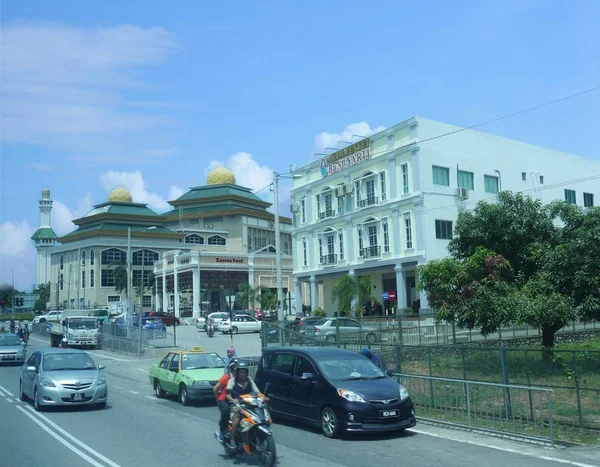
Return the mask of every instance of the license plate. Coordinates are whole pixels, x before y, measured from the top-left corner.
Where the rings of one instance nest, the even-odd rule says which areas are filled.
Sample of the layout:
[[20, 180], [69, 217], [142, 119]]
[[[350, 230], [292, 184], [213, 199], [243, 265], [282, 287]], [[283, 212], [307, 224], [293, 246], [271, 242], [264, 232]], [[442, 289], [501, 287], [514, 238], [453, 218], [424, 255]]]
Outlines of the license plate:
[[380, 418], [384, 418], [397, 417], [398, 415], [398, 410], [381, 410], [380, 413]]
[[74, 393], [72, 397], [73, 397], [73, 401], [82, 401], [84, 398], [84, 394], [82, 393]]

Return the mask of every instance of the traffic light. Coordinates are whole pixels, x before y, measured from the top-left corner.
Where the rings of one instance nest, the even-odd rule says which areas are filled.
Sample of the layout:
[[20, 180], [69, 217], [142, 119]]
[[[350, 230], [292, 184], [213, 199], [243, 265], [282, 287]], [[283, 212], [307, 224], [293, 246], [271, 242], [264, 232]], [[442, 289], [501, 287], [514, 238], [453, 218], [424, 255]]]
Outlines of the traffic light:
[[19, 300], [19, 305], [21, 308], [24, 304], [24, 298], [21, 297], [17, 300]]

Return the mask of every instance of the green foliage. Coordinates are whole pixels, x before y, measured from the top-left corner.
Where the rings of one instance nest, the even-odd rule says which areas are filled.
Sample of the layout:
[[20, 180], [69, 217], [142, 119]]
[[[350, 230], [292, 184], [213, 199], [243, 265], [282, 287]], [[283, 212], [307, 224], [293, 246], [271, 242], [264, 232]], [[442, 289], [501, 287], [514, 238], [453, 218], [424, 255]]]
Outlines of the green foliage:
[[46, 309], [46, 300], [40, 298], [35, 301], [33, 309], [35, 311], [45, 311]]
[[240, 283], [236, 292], [235, 296], [235, 300], [240, 306], [244, 308], [249, 307], [254, 310], [257, 299], [257, 294], [258, 290], [254, 288], [248, 283]]
[[109, 269], [111, 269], [113, 274], [115, 291], [119, 294], [124, 291], [127, 292], [128, 284], [127, 276], [128, 272], [125, 264], [118, 262], [114, 262], [109, 265]]
[[15, 314], [3, 316], [2, 319], [4, 321], [10, 321], [12, 318], [16, 321], [31, 321], [35, 317], [35, 313], [15, 313]]
[[314, 311], [314, 316], [317, 317], [325, 317], [326, 315], [326, 313], [324, 309], [320, 307], [317, 307]]
[[50, 284], [48, 283], [46, 284], [41, 284], [35, 289], [34, 293], [39, 294], [40, 298], [41, 299], [45, 302], [48, 302], [50, 299]]
[[[332, 304], [337, 301], [337, 313], [341, 316], [348, 314], [351, 309], [353, 299], [359, 295], [359, 281], [349, 275], [343, 275], [337, 279], [331, 291]], [[369, 288], [370, 286], [370, 280], [369, 282]]]

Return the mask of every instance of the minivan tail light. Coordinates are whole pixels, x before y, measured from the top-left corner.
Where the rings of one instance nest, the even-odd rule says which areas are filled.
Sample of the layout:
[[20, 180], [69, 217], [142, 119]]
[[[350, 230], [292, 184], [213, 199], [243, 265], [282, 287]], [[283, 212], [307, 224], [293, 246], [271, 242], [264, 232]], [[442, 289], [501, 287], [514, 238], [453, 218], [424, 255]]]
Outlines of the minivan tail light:
[[316, 327], [314, 327], [314, 332], [320, 332], [320, 329]]

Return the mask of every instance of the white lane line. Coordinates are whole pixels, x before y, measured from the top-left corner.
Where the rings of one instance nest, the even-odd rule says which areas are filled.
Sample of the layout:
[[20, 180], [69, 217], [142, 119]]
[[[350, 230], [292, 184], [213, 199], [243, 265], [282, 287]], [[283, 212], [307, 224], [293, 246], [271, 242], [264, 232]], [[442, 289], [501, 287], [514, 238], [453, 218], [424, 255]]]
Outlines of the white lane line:
[[[98, 452], [93, 449], [63, 429], [61, 427], [45, 416], [37, 412], [30, 406], [25, 407], [36, 416], [40, 417], [42, 419], [52, 427], [74, 443], [78, 445], [96, 457], [112, 467], [121, 467], [120, 465], [112, 461]], [[105, 467], [100, 464], [93, 464], [102, 467]], [[21, 410], [21, 407], [16, 407]], [[97, 462], [96, 461], [92, 459], [93, 462]], [[86, 454], [82, 453], [84, 456]]]
[[14, 397], [14, 395], [8, 390], [2, 386], [0, 384], [0, 390], [4, 392], [10, 396], [10, 397]]
[[416, 433], [466, 444], [478, 446], [510, 453], [522, 455], [543, 460], [572, 465], [578, 467], [600, 467], [597, 465], [588, 464], [547, 456], [539, 455], [518, 450], [494, 445], [486, 443], [460, 439], [449, 436], [437, 434], [412, 428], [408, 430]]
[[9, 398], [7, 396], [6, 401], [12, 403], [13, 401]]
[[0, 396], [5, 397], [9, 396], [7, 395], [9, 394], [4, 393], [1, 389], [0, 391]]
[[122, 389], [122, 387], [120, 386], [114, 385], [114, 387], [118, 389]]
[[129, 392], [133, 394], [139, 394], [139, 392], [134, 391], [130, 390]]
[[104, 467], [103, 465], [92, 458], [59, 436], [23, 408], [17, 405], [17, 409], [21, 411], [28, 417], [34, 421], [37, 424], [45, 431], [73, 452], [90, 463], [92, 465], [96, 467]]
[[144, 396], [148, 399], [155, 400], [158, 400], [153, 396]]
[[94, 352], [87, 351], [88, 354], [103, 358], [105, 358], [118, 361], [127, 362], [134, 362], [138, 360], [134, 359], [123, 359], [110, 356], [96, 353]]
[[137, 367], [138, 371], [144, 372], [148, 371], [146, 369], [138, 368]]

